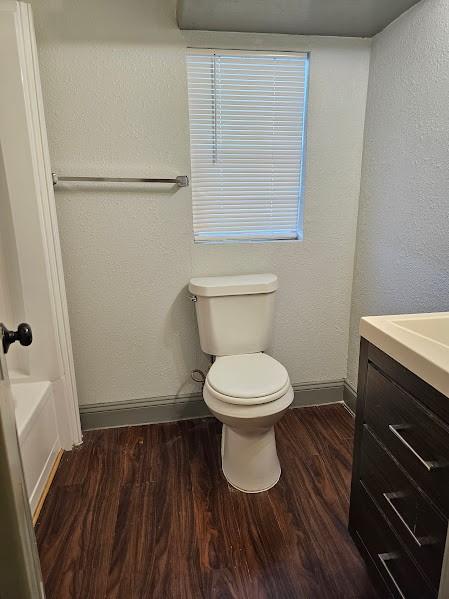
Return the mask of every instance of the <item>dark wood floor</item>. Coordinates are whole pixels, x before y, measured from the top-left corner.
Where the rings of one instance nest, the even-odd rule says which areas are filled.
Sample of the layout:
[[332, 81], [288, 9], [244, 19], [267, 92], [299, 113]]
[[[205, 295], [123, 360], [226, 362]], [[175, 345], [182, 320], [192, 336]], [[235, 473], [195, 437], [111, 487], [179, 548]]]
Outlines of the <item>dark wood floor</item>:
[[278, 451], [283, 470], [280, 482], [269, 492], [249, 496], [230, 488], [222, 475], [220, 467], [220, 425], [213, 419], [87, 432], [82, 446], [64, 455], [36, 526], [41, 561], [48, 599], [89, 599], [204, 598], [273, 599], [277, 598], [366, 599], [377, 597], [370, 583], [363, 563], [346, 530], [353, 430], [353, 420], [340, 404], [292, 410], [282, 419], [277, 428]]

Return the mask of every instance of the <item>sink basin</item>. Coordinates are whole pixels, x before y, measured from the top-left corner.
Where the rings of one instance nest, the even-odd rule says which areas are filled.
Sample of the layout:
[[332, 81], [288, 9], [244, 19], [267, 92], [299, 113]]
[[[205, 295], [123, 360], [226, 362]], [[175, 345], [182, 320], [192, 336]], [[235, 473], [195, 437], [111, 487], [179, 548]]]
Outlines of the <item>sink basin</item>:
[[399, 320], [393, 320], [392, 322], [396, 325], [423, 336], [449, 347], [449, 316], [434, 316], [436, 317], [406, 318]]
[[439, 313], [380, 316], [362, 318], [360, 324], [360, 335], [370, 342], [449, 398], [449, 311]]

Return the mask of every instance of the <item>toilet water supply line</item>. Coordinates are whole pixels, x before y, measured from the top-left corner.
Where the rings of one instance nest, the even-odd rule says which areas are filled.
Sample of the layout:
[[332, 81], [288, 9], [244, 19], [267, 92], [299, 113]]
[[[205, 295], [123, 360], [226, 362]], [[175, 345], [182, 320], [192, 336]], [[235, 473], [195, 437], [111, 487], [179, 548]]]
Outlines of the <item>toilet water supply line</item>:
[[[193, 381], [201, 384], [201, 388], [203, 389], [206, 379], [206, 375], [202, 370], [198, 369], [195, 369], [191, 371], [191, 378]], [[196, 303], [197, 301], [197, 296], [191, 294], [189, 298], [192, 303]], [[213, 362], [213, 357], [211, 357], [211, 365]]]
[[191, 371], [191, 377], [193, 381], [201, 384], [202, 388], [203, 388], [205, 383], [206, 377], [205, 373], [201, 370], [199, 369], [195, 369]]

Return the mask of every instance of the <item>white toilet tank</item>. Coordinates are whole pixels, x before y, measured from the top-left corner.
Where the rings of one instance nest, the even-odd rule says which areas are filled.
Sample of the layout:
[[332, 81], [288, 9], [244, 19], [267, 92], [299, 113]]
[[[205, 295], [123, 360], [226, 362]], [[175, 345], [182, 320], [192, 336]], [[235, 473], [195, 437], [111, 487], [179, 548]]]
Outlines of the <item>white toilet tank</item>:
[[188, 290], [196, 297], [196, 311], [202, 352], [216, 356], [231, 355], [264, 351], [269, 343], [274, 313], [274, 296], [279, 283], [275, 274], [255, 274], [247, 275], [191, 278]]

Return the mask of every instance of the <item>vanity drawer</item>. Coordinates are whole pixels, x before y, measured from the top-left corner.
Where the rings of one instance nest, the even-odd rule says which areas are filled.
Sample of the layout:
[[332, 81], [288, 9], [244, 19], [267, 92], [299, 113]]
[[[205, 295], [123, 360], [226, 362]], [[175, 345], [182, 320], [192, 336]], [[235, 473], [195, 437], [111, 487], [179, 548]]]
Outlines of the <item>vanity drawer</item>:
[[401, 539], [406, 545], [431, 585], [434, 589], [438, 589], [444, 552], [447, 527], [447, 520], [431, 505], [429, 501], [408, 478], [402, 469], [378, 442], [365, 425], [363, 432], [361, 448], [360, 482], [368, 491]]
[[360, 485], [357, 492], [357, 505], [353, 512], [352, 526], [355, 534], [363, 548], [370, 556], [372, 564], [380, 575], [393, 596], [399, 599], [433, 599], [437, 598], [437, 593], [428, 586], [408, 554], [394, 534], [366, 491]]
[[408, 473], [441, 510], [447, 516], [449, 512], [449, 429], [445, 423], [399, 386], [386, 377], [370, 363], [367, 370], [364, 421]]

